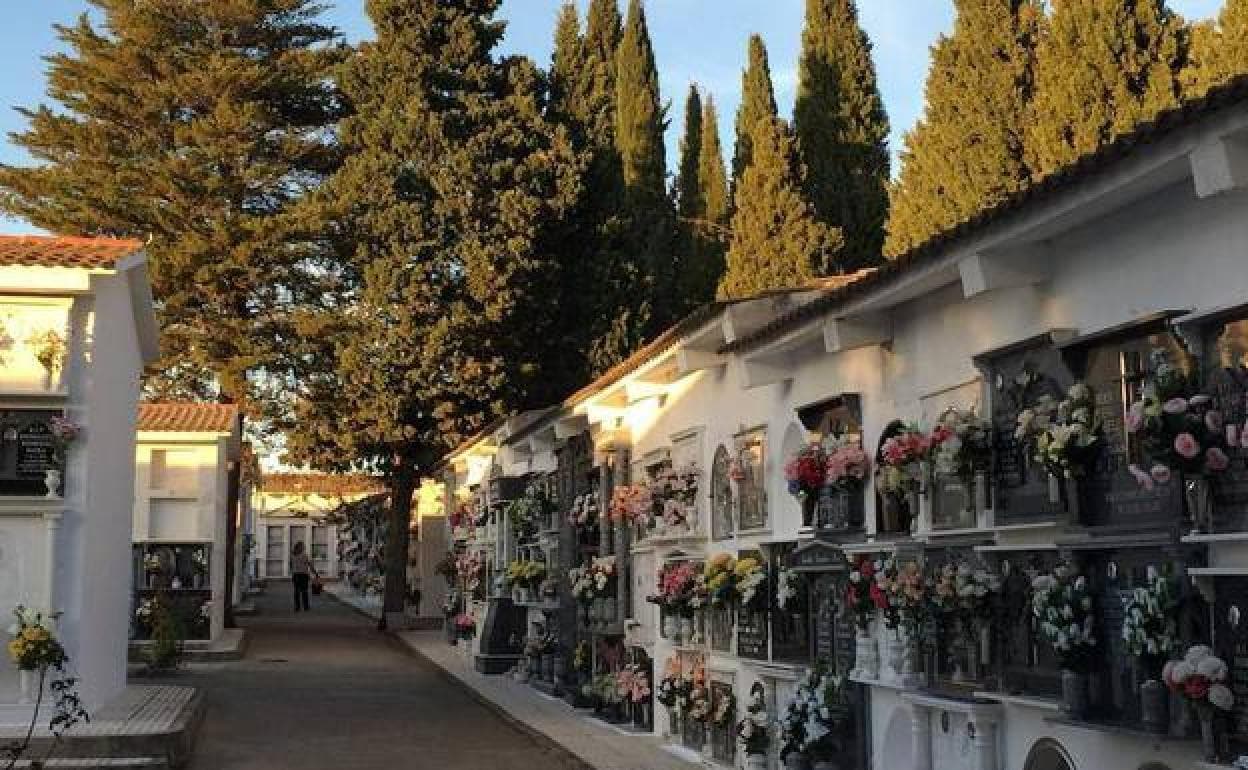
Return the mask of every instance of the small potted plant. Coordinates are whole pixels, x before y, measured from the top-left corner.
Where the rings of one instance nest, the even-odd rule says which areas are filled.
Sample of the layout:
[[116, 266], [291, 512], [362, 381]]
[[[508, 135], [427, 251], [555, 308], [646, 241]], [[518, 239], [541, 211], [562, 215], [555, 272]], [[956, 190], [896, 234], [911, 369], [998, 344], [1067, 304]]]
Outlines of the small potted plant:
[[770, 745], [770, 719], [766, 708], [765, 691], [761, 683], [755, 682], [751, 687], [745, 713], [737, 726], [736, 732], [745, 756], [745, 767], [749, 770], [767, 770], [767, 756]]

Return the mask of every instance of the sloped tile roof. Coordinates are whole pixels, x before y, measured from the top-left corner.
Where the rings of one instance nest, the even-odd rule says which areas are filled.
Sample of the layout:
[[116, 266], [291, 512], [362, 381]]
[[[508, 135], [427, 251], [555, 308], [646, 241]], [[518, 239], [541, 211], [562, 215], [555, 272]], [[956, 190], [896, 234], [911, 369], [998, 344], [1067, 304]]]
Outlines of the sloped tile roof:
[[264, 493], [284, 495], [315, 494], [330, 497], [338, 497], [360, 495], [386, 491], [383, 479], [365, 474], [332, 474], [308, 472], [290, 472], [286, 473], [264, 473], [257, 488]]
[[238, 406], [231, 404], [205, 403], [140, 403], [138, 410], [138, 430], [154, 432], [201, 432], [226, 433], [233, 430], [238, 418]]
[[139, 240], [127, 239], [57, 236], [19, 235], [0, 235], [0, 265], [10, 266], [57, 267], [93, 269], [112, 269], [121, 259], [142, 250], [143, 246]]

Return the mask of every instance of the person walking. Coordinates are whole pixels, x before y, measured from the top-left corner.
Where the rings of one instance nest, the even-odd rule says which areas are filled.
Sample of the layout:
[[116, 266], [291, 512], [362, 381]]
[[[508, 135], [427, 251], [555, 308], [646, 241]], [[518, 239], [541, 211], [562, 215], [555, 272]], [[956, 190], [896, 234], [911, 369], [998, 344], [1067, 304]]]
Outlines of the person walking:
[[294, 606], [295, 612], [302, 610], [306, 611], [310, 610], [309, 597], [309, 586], [314, 575], [319, 581], [319, 576], [311, 559], [306, 551], [305, 544], [301, 541], [297, 541], [292, 547], [290, 559], [290, 570], [294, 593]]

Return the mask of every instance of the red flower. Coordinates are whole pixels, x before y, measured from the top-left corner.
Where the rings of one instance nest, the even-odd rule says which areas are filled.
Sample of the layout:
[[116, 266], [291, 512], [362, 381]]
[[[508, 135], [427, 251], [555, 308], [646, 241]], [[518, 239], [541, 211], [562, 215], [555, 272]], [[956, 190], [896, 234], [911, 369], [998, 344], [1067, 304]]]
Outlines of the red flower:
[[1212, 682], [1206, 677], [1199, 674], [1195, 674], [1187, 679], [1184, 685], [1184, 689], [1187, 696], [1193, 700], [1203, 700], [1207, 695]]
[[855, 604], [857, 601], [857, 594], [856, 589], [851, 586], [847, 590], [847, 603], [851, 605]]
[[883, 610], [888, 609], [889, 605], [889, 601], [883, 590], [880, 587], [878, 583], [872, 583], [870, 590], [870, 597], [876, 607]]
[[864, 580], [872, 579], [875, 573], [875, 572], [873, 563], [868, 559], [863, 559], [858, 566], [858, 570], [861, 574]]

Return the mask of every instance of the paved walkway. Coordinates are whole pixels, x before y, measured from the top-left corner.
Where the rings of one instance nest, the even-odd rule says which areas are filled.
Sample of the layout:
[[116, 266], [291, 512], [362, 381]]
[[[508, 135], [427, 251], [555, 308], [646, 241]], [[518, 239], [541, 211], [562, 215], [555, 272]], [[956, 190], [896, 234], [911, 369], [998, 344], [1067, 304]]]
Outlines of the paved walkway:
[[336, 770], [405, 768], [439, 770], [581, 770], [585, 766], [567, 753], [484, 706], [458, 684], [394, 640], [377, 632], [371, 622], [331, 598], [314, 598], [312, 613], [292, 613], [288, 585], [274, 584], [257, 601], [259, 615], [241, 620], [251, 638], [245, 659], [239, 662], [196, 665], [175, 677], [176, 683], [204, 687], [209, 709], [195, 749], [191, 770]]

